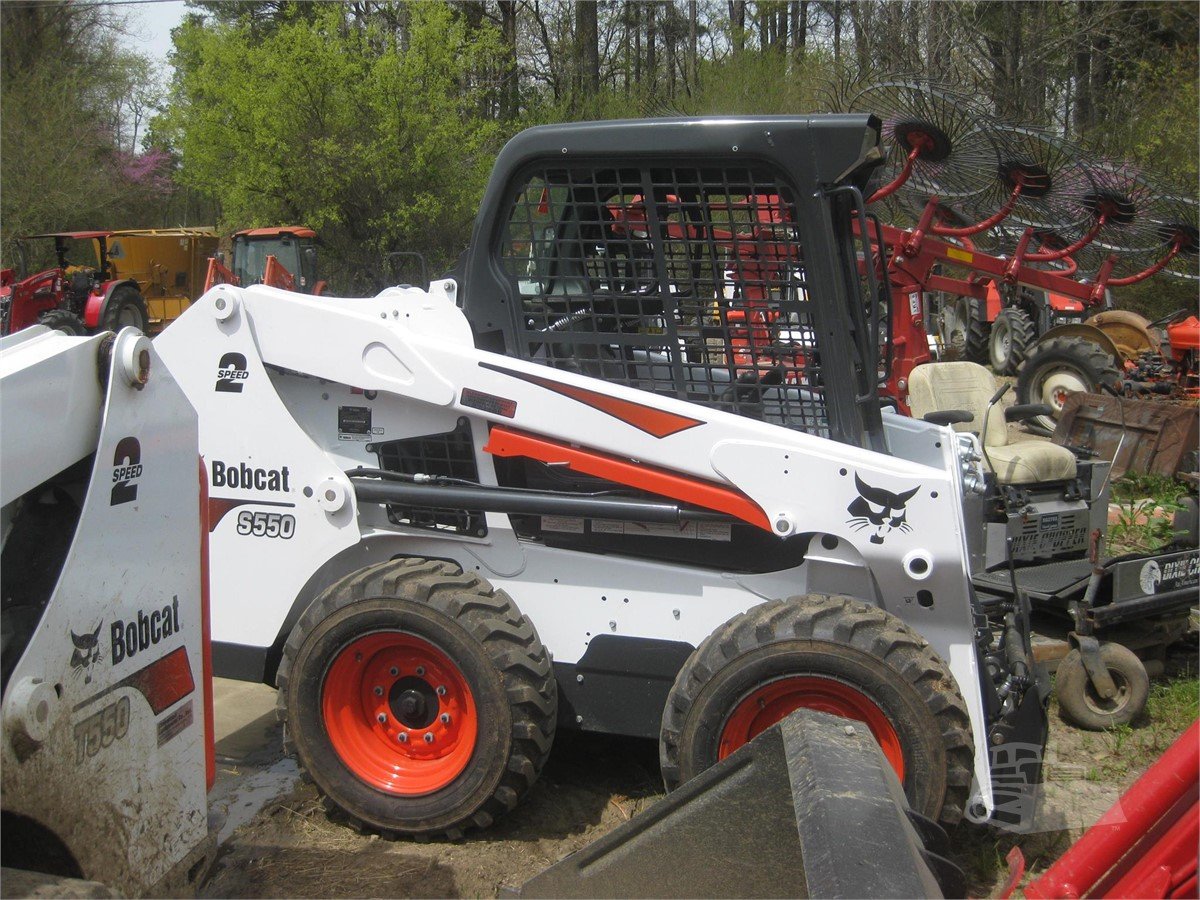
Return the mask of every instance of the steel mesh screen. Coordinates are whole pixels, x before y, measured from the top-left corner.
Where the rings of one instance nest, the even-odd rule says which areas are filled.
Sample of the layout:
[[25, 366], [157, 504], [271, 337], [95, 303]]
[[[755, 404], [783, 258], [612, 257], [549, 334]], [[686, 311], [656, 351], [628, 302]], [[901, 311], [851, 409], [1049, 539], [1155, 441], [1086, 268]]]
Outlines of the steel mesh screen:
[[714, 167], [548, 167], [532, 172], [514, 198], [500, 248], [501, 262], [520, 290], [521, 312], [516, 324], [519, 352], [526, 358], [601, 379], [712, 406], [821, 435], [828, 433], [824, 390], [792, 189], [768, 168], [733, 164]]
[[[461, 419], [454, 431], [385, 442], [374, 445], [382, 469], [407, 475], [438, 476], [474, 484], [479, 481], [472, 434], [468, 423]], [[485, 534], [485, 519], [481, 510], [429, 508], [398, 504], [386, 504], [388, 519], [394, 523], [436, 530], [448, 530], [463, 534]]]

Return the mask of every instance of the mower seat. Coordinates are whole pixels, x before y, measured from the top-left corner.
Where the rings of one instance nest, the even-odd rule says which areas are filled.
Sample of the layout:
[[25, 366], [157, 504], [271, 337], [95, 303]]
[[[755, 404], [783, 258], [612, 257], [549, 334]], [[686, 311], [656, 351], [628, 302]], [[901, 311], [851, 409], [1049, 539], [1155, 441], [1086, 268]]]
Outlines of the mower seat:
[[987, 407], [996, 390], [995, 378], [986, 368], [973, 362], [955, 361], [923, 364], [912, 370], [909, 380], [909, 405], [914, 417], [922, 418], [929, 413], [947, 410], [962, 410], [972, 414], [971, 421], [953, 424], [954, 431], [968, 431], [979, 435], [986, 449], [985, 462], [989, 458], [999, 483], [1013, 486], [1074, 479], [1076, 472], [1076, 457], [1068, 448], [1047, 442], [1029, 440], [1010, 443], [1003, 405], [997, 402], [988, 418], [986, 435], [981, 433]]

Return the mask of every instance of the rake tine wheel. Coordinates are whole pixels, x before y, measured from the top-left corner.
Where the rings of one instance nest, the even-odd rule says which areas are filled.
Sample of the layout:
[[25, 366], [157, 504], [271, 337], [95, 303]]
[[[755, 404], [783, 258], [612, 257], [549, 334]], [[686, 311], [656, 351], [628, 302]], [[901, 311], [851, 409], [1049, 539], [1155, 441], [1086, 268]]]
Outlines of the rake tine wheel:
[[986, 189], [998, 164], [997, 147], [988, 130], [979, 123], [986, 121], [986, 114], [967, 98], [946, 88], [916, 77], [894, 77], [871, 84], [851, 96], [844, 105], [847, 112], [872, 112], [883, 120], [882, 136], [887, 156], [882, 173], [884, 184], [870, 199], [879, 199], [899, 189], [920, 193], [923, 201], [932, 195], [944, 200], [970, 197]]
[[1098, 248], [1118, 253], [1144, 251], [1157, 252], [1163, 249], [1163, 242], [1158, 223], [1153, 220], [1153, 212], [1161, 194], [1148, 179], [1128, 163], [1101, 161], [1088, 166], [1095, 188], [1094, 192], [1084, 197], [1084, 202], [1095, 218], [1104, 220], [1094, 241]]
[[1041, 231], [1050, 231], [1060, 238], [1068, 238], [1068, 245], [1086, 232], [1094, 217], [1085, 199], [1095, 194], [1097, 189], [1077, 150], [1064, 140], [1041, 130], [999, 123], [993, 125], [993, 132], [1000, 147], [1000, 163], [995, 180], [989, 190], [974, 200], [979, 208], [998, 207], [1007, 202], [1016, 188], [1021, 188], [1012, 206], [1011, 222]]
[[1162, 272], [1175, 277], [1195, 281], [1200, 279], [1200, 206], [1195, 199], [1178, 196], [1163, 196], [1154, 208], [1150, 218], [1157, 224], [1160, 235], [1166, 244], [1171, 246], [1178, 245], [1179, 250], [1163, 267]]

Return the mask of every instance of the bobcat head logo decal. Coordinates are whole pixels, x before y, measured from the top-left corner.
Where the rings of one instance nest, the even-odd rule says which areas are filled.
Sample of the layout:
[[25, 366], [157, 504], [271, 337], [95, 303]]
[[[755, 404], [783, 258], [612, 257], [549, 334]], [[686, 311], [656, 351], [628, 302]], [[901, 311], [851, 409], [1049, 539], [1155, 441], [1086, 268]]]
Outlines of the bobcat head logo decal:
[[75, 670], [82, 670], [86, 684], [91, 682], [91, 668], [100, 658], [99, 637], [102, 621], [92, 633], [80, 636], [71, 631], [71, 636], [74, 647], [70, 662], [71, 668]]
[[920, 485], [898, 495], [885, 489], [871, 486], [862, 481], [856, 473], [855, 482], [859, 495], [846, 508], [851, 517], [847, 522], [854, 530], [872, 529], [869, 539], [872, 544], [882, 544], [886, 536], [894, 530], [905, 532], [912, 530], [906, 519], [906, 503], [920, 490]]

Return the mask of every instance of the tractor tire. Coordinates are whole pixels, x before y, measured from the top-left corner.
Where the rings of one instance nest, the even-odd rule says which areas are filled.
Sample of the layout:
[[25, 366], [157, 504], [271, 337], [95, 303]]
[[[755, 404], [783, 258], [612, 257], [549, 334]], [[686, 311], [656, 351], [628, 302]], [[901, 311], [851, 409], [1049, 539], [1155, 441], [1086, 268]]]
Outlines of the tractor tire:
[[1081, 729], [1099, 731], [1132, 722], [1145, 709], [1149, 690], [1149, 677], [1141, 660], [1125, 646], [1114, 643], [1103, 643], [1099, 649], [1101, 658], [1117, 688], [1116, 696], [1108, 700], [1101, 698], [1091, 683], [1078, 649], [1071, 650], [1060, 662], [1055, 677], [1055, 692], [1063, 719]]
[[388, 835], [460, 837], [470, 827], [484, 828], [513, 807], [535, 781], [549, 753], [556, 725], [557, 695], [550, 659], [532, 624], [504, 592], [494, 590], [482, 579], [441, 561], [403, 559], [372, 566], [339, 580], [312, 603], [286, 641], [278, 674], [278, 713], [285, 726], [285, 749], [295, 753], [305, 775], [317, 785], [330, 807], [341, 811], [358, 827]]
[[52, 309], [40, 315], [38, 323], [45, 326], [71, 336], [86, 336], [88, 332], [84, 323], [78, 316], [66, 309]]
[[985, 363], [988, 351], [989, 324], [986, 320], [986, 305], [974, 297], [950, 297], [942, 306], [938, 316], [939, 337], [943, 346], [945, 359], [954, 359]]
[[1014, 307], [1002, 309], [992, 325], [988, 341], [989, 353], [989, 361], [994, 372], [1001, 375], [1014, 375], [1027, 354], [1029, 348], [1035, 341], [1036, 329], [1033, 321], [1024, 310]]
[[710, 767], [797, 708], [811, 708], [861, 721], [870, 729], [904, 785], [912, 809], [925, 816], [952, 824], [961, 819], [972, 780], [973, 752], [970, 717], [948, 669], [926, 642], [899, 619], [867, 603], [847, 597], [813, 594], [762, 604], [730, 620], [707, 637], [679, 672], [665, 707], [659, 755], [665, 784], [670, 791]]
[[1046, 403], [1054, 410], [1054, 416], [1039, 416], [1029, 420], [1026, 427], [1031, 431], [1047, 435], [1053, 434], [1057, 418], [1068, 394], [1078, 391], [1097, 393], [1103, 384], [1119, 391], [1122, 377], [1111, 356], [1096, 344], [1080, 337], [1061, 337], [1038, 343], [1031, 349], [1018, 371], [1016, 394], [1018, 404]]
[[139, 291], [129, 285], [123, 285], [114, 291], [100, 320], [99, 330], [117, 332], [125, 327], [132, 326], [144, 334], [149, 334], [149, 316], [143, 299]]

